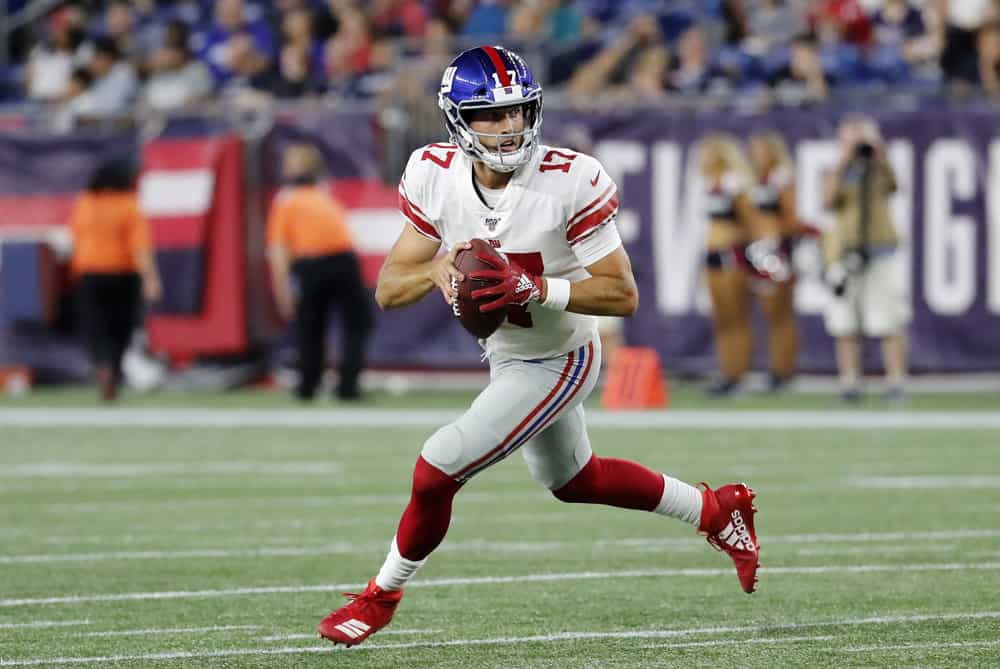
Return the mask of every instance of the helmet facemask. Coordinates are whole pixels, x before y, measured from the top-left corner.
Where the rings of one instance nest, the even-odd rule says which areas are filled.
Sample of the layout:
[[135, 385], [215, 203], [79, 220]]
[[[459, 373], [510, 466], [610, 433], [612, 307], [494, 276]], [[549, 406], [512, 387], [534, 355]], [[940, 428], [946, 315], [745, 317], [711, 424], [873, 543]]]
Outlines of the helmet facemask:
[[[494, 103], [483, 100], [470, 100], [456, 104], [443, 94], [439, 95], [439, 105], [443, 112], [451, 140], [470, 158], [485, 163], [489, 168], [499, 172], [511, 172], [530, 161], [538, 145], [542, 116], [542, 97], [540, 87], [516, 102]], [[523, 131], [511, 133], [483, 133], [473, 130], [465, 117], [466, 113], [474, 110], [508, 108], [516, 105], [522, 105], [525, 125]], [[514, 151], [505, 152], [500, 150], [500, 143], [505, 140], [520, 137], [520, 146]], [[490, 149], [480, 140], [486, 137], [496, 140], [496, 149]]]

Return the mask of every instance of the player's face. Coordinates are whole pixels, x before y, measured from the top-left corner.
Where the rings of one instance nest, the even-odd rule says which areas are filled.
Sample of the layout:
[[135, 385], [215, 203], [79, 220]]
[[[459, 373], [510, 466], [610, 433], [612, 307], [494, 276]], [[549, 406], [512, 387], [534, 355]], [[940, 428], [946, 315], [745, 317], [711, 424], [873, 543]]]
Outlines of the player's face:
[[525, 118], [522, 104], [507, 107], [470, 110], [468, 118], [469, 127], [474, 131], [488, 135], [497, 135], [501, 137], [480, 136], [480, 141], [489, 151], [512, 152], [517, 150], [522, 145], [523, 137], [517, 134], [523, 132], [525, 128]]

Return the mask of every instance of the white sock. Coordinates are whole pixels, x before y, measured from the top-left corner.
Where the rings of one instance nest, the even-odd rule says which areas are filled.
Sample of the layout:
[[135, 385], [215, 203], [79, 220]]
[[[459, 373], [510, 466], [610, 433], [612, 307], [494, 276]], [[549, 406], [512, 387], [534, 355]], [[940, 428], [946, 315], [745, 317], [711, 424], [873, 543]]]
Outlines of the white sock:
[[402, 589], [420, 567], [424, 564], [427, 560], [414, 561], [404, 558], [399, 552], [395, 535], [394, 536], [386, 559], [375, 579], [376, 585], [384, 590], [390, 591]]
[[663, 474], [664, 482], [664, 491], [661, 500], [655, 509], [654, 513], [668, 516], [697, 526], [700, 522], [703, 500], [702, 492], [694, 487], [679, 480]]

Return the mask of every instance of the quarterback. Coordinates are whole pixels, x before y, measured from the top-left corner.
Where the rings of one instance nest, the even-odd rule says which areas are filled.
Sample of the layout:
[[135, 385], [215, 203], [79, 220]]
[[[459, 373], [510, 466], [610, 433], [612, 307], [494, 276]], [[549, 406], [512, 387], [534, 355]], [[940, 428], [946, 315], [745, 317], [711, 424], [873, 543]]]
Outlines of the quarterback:
[[596, 456], [587, 435], [583, 404], [597, 381], [601, 353], [594, 315], [627, 316], [635, 312], [639, 295], [615, 222], [618, 205], [617, 186], [593, 156], [540, 144], [543, 91], [520, 56], [502, 47], [483, 46], [460, 53], [444, 71], [438, 98], [451, 142], [432, 144], [413, 151], [399, 185], [399, 205], [407, 223], [380, 272], [375, 300], [386, 310], [413, 304], [437, 288], [450, 305], [458, 296], [457, 285], [466, 279], [453, 263], [470, 238], [483, 237], [502, 253], [506, 264], [484, 273], [496, 283], [472, 292], [483, 310], [506, 308], [508, 318], [484, 343], [492, 380], [461, 417], [438, 430], [425, 442], [414, 469], [411, 494], [382, 567], [361, 594], [349, 594], [350, 601], [319, 622], [318, 633], [337, 644], [357, 645], [390, 622], [408, 581], [446, 536], [455, 496], [472, 477], [520, 449], [532, 476], [560, 501], [606, 505], [660, 514], [694, 525], [711, 545], [732, 557], [741, 587], [748, 593], [755, 589], [759, 550], [754, 528], [753, 492], [741, 483], [700, 489], [631, 461]]

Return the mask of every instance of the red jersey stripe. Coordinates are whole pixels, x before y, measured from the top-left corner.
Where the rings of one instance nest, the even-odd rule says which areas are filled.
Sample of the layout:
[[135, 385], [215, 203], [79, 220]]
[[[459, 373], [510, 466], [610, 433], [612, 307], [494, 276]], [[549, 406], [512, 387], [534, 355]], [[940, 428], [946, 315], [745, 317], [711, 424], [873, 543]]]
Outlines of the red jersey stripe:
[[440, 240], [440, 236], [433, 226], [414, 211], [411, 203], [400, 193], [399, 200], [399, 209], [410, 221], [421, 234], [436, 240]]
[[589, 203], [570, 218], [567, 227], [572, 227], [577, 221], [579, 219], [586, 215], [591, 209], [603, 201], [613, 193], [616, 193], [616, 187], [614, 183], [611, 183], [599, 196]]
[[586, 234], [604, 222], [618, 210], [618, 195], [616, 194], [601, 207], [568, 228], [567, 233], [567, 240], [571, 245], [588, 235]]

